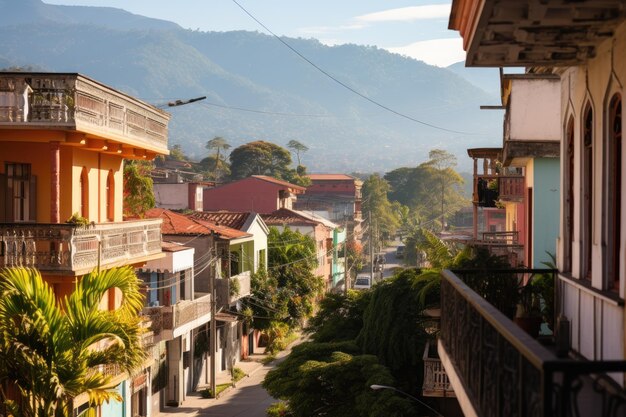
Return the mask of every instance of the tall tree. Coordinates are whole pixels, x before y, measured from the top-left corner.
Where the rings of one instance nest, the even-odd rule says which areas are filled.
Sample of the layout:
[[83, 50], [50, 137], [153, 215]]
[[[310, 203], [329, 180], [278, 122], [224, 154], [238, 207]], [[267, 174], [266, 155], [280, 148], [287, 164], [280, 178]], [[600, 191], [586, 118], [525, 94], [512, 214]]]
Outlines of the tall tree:
[[233, 180], [245, 178], [254, 175], [267, 175], [282, 179], [286, 179], [292, 169], [290, 167], [292, 162], [290, 153], [285, 149], [275, 144], [264, 141], [255, 141], [239, 146], [232, 151], [230, 155], [231, 169], [231, 177]]
[[449, 188], [455, 185], [460, 185], [463, 183], [463, 179], [454, 169], [457, 164], [456, 156], [444, 150], [438, 149], [434, 149], [429, 152], [429, 160], [425, 165], [434, 169], [439, 191], [441, 208], [441, 227], [443, 231], [445, 228], [445, 217], [446, 193], [448, 192]]
[[387, 196], [390, 190], [389, 185], [386, 180], [382, 178], [377, 174], [372, 174], [363, 184], [362, 192], [363, 194], [363, 203], [362, 208], [365, 218], [371, 218], [372, 222], [369, 226], [368, 234], [373, 236], [373, 233], [378, 232], [379, 237], [383, 238], [387, 238], [393, 235], [396, 231], [400, 224], [400, 214], [398, 210], [394, 210]]
[[[143, 306], [143, 297], [139, 289], [139, 282], [130, 266], [86, 275], [76, 283], [75, 291], [69, 296], [58, 302], [51, 287], [45, 283], [37, 270], [22, 268], [3, 269], [0, 273], [0, 381], [0, 399], [11, 415], [18, 417], [68, 417], [72, 415], [73, 398], [86, 392], [91, 407], [110, 400], [121, 400], [117, 392], [109, 389], [111, 378], [100, 371], [103, 365], [118, 365], [124, 372], [133, 373], [146, 357], [140, 342], [142, 328], [138, 314]], [[101, 300], [109, 290], [121, 291], [123, 303], [116, 311], [109, 311], [100, 309]], [[5, 390], [8, 385], [14, 388], [11, 395]]]
[[287, 147], [295, 152], [297, 157], [298, 162], [298, 166], [302, 166], [301, 165], [300, 153], [304, 153], [310, 149], [307, 146], [296, 140], [290, 140], [287, 145]]
[[206, 149], [212, 150], [216, 151], [215, 161], [215, 165], [213, 171], [214, 176], [216, 179], [218, 178], [217, 173], [218, 168], [221, 161], [220, 158], [220, 151], [229, 149], [231, 146], [225, 139], [219, 136], [217, 136], [212, 139], [208, 141], [206, 145]]

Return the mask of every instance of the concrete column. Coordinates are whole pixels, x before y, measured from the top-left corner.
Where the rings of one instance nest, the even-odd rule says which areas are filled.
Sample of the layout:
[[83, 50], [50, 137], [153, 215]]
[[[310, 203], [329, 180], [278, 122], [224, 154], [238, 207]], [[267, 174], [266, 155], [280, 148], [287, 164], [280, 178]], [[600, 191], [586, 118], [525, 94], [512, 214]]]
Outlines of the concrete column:
[[50, 155], [51, 177], [51, 182], [50, 223], [60, 223], [60, 142], [50, 142]]

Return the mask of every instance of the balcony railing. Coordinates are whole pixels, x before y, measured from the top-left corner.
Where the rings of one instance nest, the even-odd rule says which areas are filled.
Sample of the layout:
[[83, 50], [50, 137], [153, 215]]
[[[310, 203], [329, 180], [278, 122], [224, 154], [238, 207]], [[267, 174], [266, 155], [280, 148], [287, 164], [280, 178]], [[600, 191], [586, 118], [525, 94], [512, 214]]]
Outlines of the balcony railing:
[[158, 150], [167, 150], [167, 125], [170, 117], [167, 113], [79, 74], [27, 73], [0, 73], [0, 125], [9, 126], [30, 127], [38, 129], [42, 127], [86, 130], [99, 133], [104, 138], [114, 138], [125, 137], [147, 149]]
[[450, 361], [452, 367], [447, 372], [454, 372], [478, 416], [560, 417], [581, 416], [623, 416], [626, 412], [626, 394], [604, 374], [612, 372], [626, 372], [626, 361], [578, 361], [570, 359], [559, 359], [466, 285], [458, 276], [449, 271], [443, 271], [441, 286], [441, 308], [440, 357]]
[[481, 247], [485, 247], [492, 256], [501, 256], [506, 258], [509, 264], [513, 267], [518, 267], [524, 263], [524, 245], [519, 243], [519, 231], [505, 231], [503, 232], [482, 232], [480, 240], [476, 240], [472, 242], [475, 245]]
[[182, 326], [195, 320], [207, 315], [211, 313], [211, 304], [210, 293], [199, 298], [192, 300], [184, 300], [179, 302], [173, 306], [173, 322], [172, 324], [174, 329]]
[[[242, 298], [250, 295], [251, 287], [251, 275], [249, 270], [227, 279], [215, 279], [217, 302], [219, 306], [227, 306]], [[237, 281], [238, 285], [238, 291], [234, 291], [233, 280]]]
[[518, 244], [519, 238], [519, 231], [505, 231], [501, 232], [482, 232], [482, 244], [488, 244], [492, 243], [497, 244]]
[[499, 199], [507, 201], [520, 201], [524, 198], [525, 184], [525, 177], [517, 175], [518, 176], [498, 176], [498, 183]]
[[16, 266], [33, 267], [46, 272], [80, 274], [88, 272], [99, 266], [104, 267], [115, 265], [122, 265], [133, 262], [139, 262], [144, 258], [161, 253], [161, 219], [156, 219], [95, 224], [91, 226], [80, 226], [72, 224], [0, 224], [0, 267], [9, 267]]
[[426, 397], [455, 397], [454, 391], [451, 387], [449, 379], [439, 357], [433, 357], [432, 352], [432, 346], [430, 342], [428, 342], [425, 347], [423, 358], [424, 366], [424, 376], [422, 390], [422, 395]]

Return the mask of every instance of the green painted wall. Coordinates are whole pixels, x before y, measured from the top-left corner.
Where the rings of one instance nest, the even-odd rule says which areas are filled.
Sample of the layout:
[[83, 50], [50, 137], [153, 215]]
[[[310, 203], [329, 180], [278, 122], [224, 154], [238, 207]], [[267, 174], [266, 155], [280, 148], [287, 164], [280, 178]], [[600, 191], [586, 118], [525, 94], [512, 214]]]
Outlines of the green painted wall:
[[556, 240], [559, 232], [560, 216], [560, 160], [557, 158], [536, 158], [534, 162], [533, 215], [533, 242], [532, 255], [533, 263], [532, 267], [537, 268], [546, 268], [542, 263], [552, 261], [546, 252], [556, 254]]

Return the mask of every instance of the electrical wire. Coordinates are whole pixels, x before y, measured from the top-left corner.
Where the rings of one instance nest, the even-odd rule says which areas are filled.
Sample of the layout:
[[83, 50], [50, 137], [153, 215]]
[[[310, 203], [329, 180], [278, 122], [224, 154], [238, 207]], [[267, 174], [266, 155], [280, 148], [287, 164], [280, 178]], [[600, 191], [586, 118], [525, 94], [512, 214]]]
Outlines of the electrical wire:
[[285, 46], [302, 59], [324, 75], [338, 84], [356, 95], [381, 108], [398, 116], [425, 126], [439, 130], [464, 135], [478, 135], [481, 133], [473, 133], [454, 130], [442, 127], [426, 122], [417, 119], [395, 110], [371, 98], [351, 87], [345, 83], [339, 80], [305, 56], [283, 39], [277, 35], [258, 19], [253, 15], [236, 0], [230, 0], [236, 5], [245, 13]]

